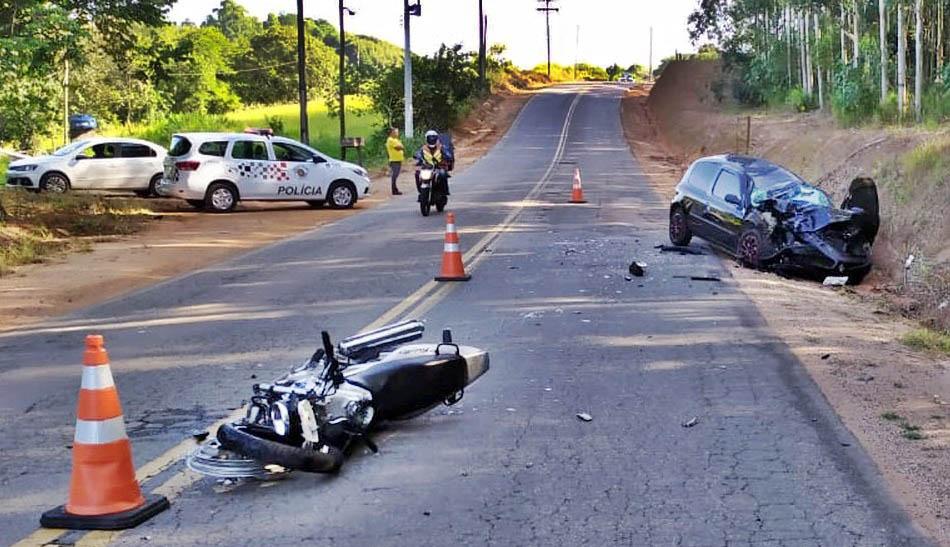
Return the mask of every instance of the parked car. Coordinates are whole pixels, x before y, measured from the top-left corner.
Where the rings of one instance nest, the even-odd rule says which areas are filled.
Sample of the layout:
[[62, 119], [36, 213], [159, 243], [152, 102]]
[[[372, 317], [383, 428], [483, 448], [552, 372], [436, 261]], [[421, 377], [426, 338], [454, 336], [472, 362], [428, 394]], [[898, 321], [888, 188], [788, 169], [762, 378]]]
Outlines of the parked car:
[[69, 135], [70, 139], [75, 139], [84, 134], [97, 129], [98, 125], [96, 118], [88, 114], [74, 114], [69, 117]]
[[622, 83], [631, 83], [635, 82], [633, 76], [629, 73], [624, 73], [618, 80]]
[[155, 195], [156, 187], [161, 180], [163, 163], [166, 152], [162, 147], [146, 141], [124, 138], [93, 138], [76, 141], [57, 150], [48, 156], [33, 157], [12, 162], [8, 165], [7, 186], [54, 193], [65, 193], [71, 190], [123, 190], [132, 191], [142, 196]]
[[369, 193], [370, 183], [368, 172], [359, 165], [333, 159], [317, 150], [291, 139], [253, 133], [184, 133], [174, 135], [165, 163], [164, 178], [158, 190], [161, 195], [183, 199], [193, 206], [215, 212], [229, 212], [241, 201], [304, 201], [316, 208], [328, 204], [334, 208], [352, 208], [360, 197]]
[[785, 168], [763, 159], [736, 155], [724, 155], [702, 158], [692, 164], [677, 187], [670, 209], [669, 236], [674, 245], [687, 246], [694, 235], [733, 255], [742, 263], [751, 267], [799, 274], [847, 276], [852, 284], [861, 281], [871, 268], [871, 250], [880, 224], [877, 191], [873, 180], [860, 178], [852, 182], [849, 195], [840, 208], [833, 207], [827, 194]]

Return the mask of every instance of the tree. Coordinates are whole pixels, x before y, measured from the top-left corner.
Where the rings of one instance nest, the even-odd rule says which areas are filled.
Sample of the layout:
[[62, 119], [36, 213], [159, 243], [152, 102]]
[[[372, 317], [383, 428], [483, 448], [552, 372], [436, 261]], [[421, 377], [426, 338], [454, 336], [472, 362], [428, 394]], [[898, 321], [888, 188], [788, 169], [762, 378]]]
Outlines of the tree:
[[615, 63], [607, 67], [606, 72], [608, 77], [608, 81], [612, 81], [618, 77], [623, 70], [620, 66]]
[[887, 36], [886, 13], [886, 0], [878, 0], [879, 18], [879, 37], [880, 59], [880, 80], [881, 104], [886, 103], [888, 90], [887, 55]]
[[248, 41], [262, 30], [262, 25], [256, 18], [248, 14], [246, 9], [234, 0], [222, 0], [221, 5], [213, 10], [212, 14], [208, 16], [203, 25], [217, 28], [230, 40]]
[[918, 123], [922, 121], [922, 105], [923, 83], [923, 34], [922, 11], [922, 0], [916, 0], [915, 5], [915, 107], [915, 118]]

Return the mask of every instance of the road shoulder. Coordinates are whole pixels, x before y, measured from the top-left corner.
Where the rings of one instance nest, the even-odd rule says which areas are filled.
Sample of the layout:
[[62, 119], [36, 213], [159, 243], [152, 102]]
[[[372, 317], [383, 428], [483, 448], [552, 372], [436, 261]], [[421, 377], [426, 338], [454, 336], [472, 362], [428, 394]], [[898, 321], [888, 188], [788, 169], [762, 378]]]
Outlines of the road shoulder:
[[[771, 330], [801, 362], [839, 416], [872, 457], [895, 496], [914, 520], [941, 544], [950, 544], [950, 513], [945, 504], [950, 495], [950, 360], [910, 350], [898, 340], [917, 325], [885, 310], [873, 296], [846, 289], [831, 290], [810, 282], [783, 279], [774, 275], [733, 267], [732, 273], [740, 290], [749, 297]], [[629, 146], [658, 192], [670, 198], [685, 166], [679, 150], [666, 144], [647, 103], [648, 89], [636, 88], [623, 100], [623, 124]]]

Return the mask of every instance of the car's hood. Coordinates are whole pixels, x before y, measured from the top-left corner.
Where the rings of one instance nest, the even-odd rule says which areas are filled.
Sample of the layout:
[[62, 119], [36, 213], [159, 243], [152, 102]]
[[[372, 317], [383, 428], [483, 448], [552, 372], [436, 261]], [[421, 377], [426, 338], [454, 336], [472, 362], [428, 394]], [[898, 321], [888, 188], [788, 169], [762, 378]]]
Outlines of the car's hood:
[[8, 167], [15, 167], [25, 165], [37, 165], [47, 163], [58, 159], [54, 156], [46, 156], [40, 156], [32, 157], [24, 159], [16, 160], [9, 163]]
[[853, 216], [852, 211], [838, 209], [832, 206], [826, 194], [820, 190], [810, 185], [797, 182], [791, 182], [774, 186], [768, 189], [753, 192], [752, 201], [753, 206], [761, 210], [773, 209], [786, 217], [787, 224], [796, 232], [813, 232], [818, 231], [832, 224], [851, 221]]
[[352, 163], [341, 160], [335, 160], [336, 167], [344, 168], [353, 171], [355, 171], [363, 176], [368, 177], [368, 171], [364, 168], [357, 164]]

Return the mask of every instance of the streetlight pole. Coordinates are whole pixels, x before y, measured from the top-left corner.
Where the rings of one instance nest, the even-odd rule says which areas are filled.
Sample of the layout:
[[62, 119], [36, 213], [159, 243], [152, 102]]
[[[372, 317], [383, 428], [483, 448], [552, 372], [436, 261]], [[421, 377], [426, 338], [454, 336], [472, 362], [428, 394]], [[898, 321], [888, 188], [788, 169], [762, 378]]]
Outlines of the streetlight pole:
[[345, 96], [346, 92], [345, 85], [345, 51], [346, 45], [344, 19], [345, 21], [345, 14], [355, 15], [356, 12], [344, 6], [344, 0], [339, 0], [339, 21], [340, 35], [339, 66], [339, 107], [341, 157], [345, 157], [344, 140], [346, 136], [345, 109]]
[[419, 0], [414, 5], [410, 5], [408, 0], [403, 0], [404, 6], [403, 22], [404, 26], [404, 134], [407, 139], [411, 139], [414, 135], [413, 114], [413, 104], [412, 100], [413, 92], [412, 72], [410, 20], [412, 16], [421, 16], [421, 4]]
[[545, 13], [546, 23], [547, 54], [547, 75], [549, 79], [551, 76], [551, 51], [550, 28], [550, 11], [558, 12], [559, 8], [555, 7], [551, 7], [551, 3], [557, 0], [537, 0], [545, 5], [541, 7], [536, 8], [537, 11]]
[[307, 108], [308, 99], [307, 95], [305, 25], [303, 9], [303, 0], [297, 0], [297, 59], [298, 79], [300, 110], [300, 141], [305, 144], [309, 145], [309, 124]]

